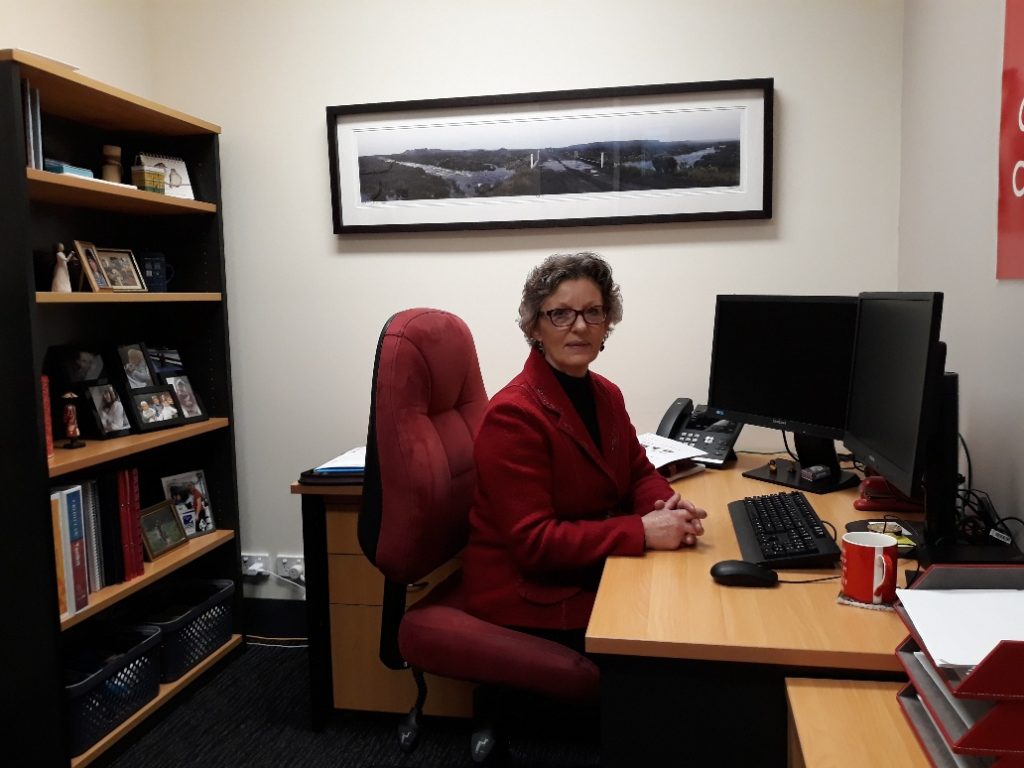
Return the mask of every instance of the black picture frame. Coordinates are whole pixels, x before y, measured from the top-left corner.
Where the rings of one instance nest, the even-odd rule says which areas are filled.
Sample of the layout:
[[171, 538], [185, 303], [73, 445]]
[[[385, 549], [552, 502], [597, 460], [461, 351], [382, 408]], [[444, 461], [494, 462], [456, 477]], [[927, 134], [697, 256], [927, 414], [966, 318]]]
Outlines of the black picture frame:
[[151, 372], [157, 380], [157, 383], [167, 383], [167, 376], [185, 376], [185, 370], [180, 352], [176, 348], [146, 346], [145, 351]]
[[[147, 432], [181, 425], [185, 422], [181, 415], [180, 407], [174, 395], [173, 390], [169, 385], [158, 385], [142, 389], [129, 390], [127, 398], [129, 404], [127, 409], [134, 428], [140, 432]], [[171, 416], [163, 412], [168, 397], [175, 415]], [[158, 400], [162, 403], [159, 408], [155, 407], [154, 400]]]
[[168, 376], [164, 377], [164, 383], [172, 388], [179, 407], [181, 416], [184, 423], [189, 423], [208, 420], [209, 416], [201, 399], [194, 389], [189, 377], [183, 373], [182, 375]]
[[331, 106], [326, 109], [330, 177], [335, 234], [537, 227], [770, 218], [772, 214], [773, 78], [760, 78]]
[[161, 383], [150, 365], [146, 347], [143, 343], [130, 343], [117, 346], [116, 353], [120, 362], [126, 388], [130, 393], [155, 386]]
[[121, 436], [131, 433], [132, 429], [132, 423], [130, 419], [121, 394], [114, 385], [108, 382], [103, 381], [98, 383], [84, 385], [84, 395], [93, 418], [96, 429], [95, 433], [99, 438], [104, 439]]
[[168, 500], [164, 500], [141, 511], [139, 515], [142, 539], [147, 559], [152, 561], [172, 550], [187, 543], [188, 538], [176, 511], [174, 504]]

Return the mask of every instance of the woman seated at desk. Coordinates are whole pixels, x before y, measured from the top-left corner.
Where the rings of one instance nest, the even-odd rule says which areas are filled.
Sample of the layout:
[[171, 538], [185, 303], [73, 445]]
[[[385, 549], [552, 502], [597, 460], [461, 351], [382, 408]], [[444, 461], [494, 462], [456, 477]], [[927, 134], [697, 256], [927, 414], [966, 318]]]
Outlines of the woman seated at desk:
[[669, 550], [696, 544], [706, 512], [678, 495], [648, 461], [627, 413], [621, 392], [612, 382], [588, 370], [623, 313], [621, 296], [609, 265], [594, 253], [550, 256], [530, 273], [523, 289], [518, 322], [531, 348], [523, 371], [491, 399], [475, 444], [477, 490], [470, 516], [470, 538], [463, 557], [463, 577], [469, 610], [480, 618], [552, 639], [581, 651], [604, 561], [608, 555], [641, 555], [645, 549]]

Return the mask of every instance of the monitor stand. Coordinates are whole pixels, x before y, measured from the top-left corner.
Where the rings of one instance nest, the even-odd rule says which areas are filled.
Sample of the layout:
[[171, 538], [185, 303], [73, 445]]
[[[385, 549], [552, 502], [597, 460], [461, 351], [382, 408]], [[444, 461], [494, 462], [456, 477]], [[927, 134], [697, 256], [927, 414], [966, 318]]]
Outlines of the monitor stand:
[[[840, 469], [833, 439], [811, 437], [795, 434], [794, 439], [798, 461], [779, 459], [757, 468], [744, 472], [743, 476], [789, 487], [805, 492], [823, 494], [857, 486], [861, 479], [854, 473]], [[809, 481], [801, 477], [801, 468], [822, 465], [832, 470], [829, 476], [816, 481]]]

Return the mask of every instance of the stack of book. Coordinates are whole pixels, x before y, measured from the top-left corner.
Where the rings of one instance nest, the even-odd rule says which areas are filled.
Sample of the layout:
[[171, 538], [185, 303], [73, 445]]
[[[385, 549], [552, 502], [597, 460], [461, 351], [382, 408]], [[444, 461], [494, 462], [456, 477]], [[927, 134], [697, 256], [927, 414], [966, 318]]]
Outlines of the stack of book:
[[132, 579], [143, 574], [143, 547], [139, 518], [140, 506], [138, 470], [133, 468], [108, 473], [95, 479], [51, 489], [51, 506], [60, 617], [65, 618], [89, 606], [89, 594], [111, 585]]
[[307, 470], [300, 475], [300, 483], [322, 484], [358, 485], [363, 483], [364, 477], [366, 450], [366, 446], [360, 446], [351, 449], [340, 455], [310, 470]]

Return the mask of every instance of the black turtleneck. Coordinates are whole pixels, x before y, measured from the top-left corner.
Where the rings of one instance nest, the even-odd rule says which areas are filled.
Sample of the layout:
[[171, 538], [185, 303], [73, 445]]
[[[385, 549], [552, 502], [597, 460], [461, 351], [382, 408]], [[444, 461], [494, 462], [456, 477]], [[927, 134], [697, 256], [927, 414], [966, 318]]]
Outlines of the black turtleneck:
[[552, 367], [552, 371], [570, 400], [592, 438], [599, 451], [603, 449], [597, 420], [596, 405], [592, 382], [589, 372], [582, 377], [571, 376]]

